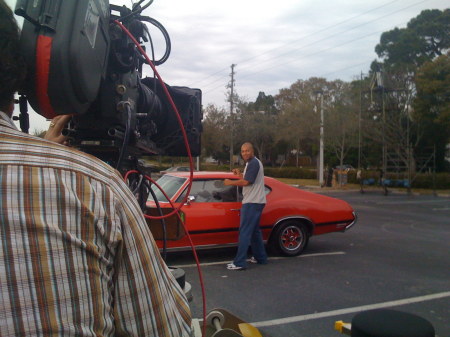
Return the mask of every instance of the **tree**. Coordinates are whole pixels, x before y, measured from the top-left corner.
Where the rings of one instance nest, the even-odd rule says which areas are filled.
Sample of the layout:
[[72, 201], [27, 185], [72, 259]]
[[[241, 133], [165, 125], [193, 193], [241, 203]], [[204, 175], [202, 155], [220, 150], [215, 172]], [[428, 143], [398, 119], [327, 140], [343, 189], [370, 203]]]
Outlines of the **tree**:
[[[411, 167], [411, 158], [415, 157], [412, 148], [417, 153], [424, 152], [429, 145], [423, 138], [430, 138], [425, 129], [432, 127], [432, 124], [424, 123], [427, 118], [420, 119], [412, 108], [412, 103], [417, 93], [416, 74], [419, 68], [426, 63], [431, 62], [441, 55], [450, 48], [450, 10], [426, 10], [416, 17], [409, 21], [407, 27], [402, 29], [396, 28], [381, 35], [380, 42], [374, 49], [383, 62], [381, 63], [374, 62], [371, 69], [375, 74], [381, 67], [384, 71], [383, 77], [385, 81], [378, 89], [379, 100], [387, 104], [383, 118], [381, 128], [383, 140], [388, 142], [391, 149], [395, 149], [395, 154], [407, 167]], [[443, 162], [444, 151], [439, 151], [438, 162]], [[390, 86], [386, 83], [391, 82]]]
[[348, 83], [338, 80], [330, 82], [327, 96], [327, 100], [330, 100], [325, 120], [325, 147], [329, 149], [336, 157], [339, 162], [339, 165], [343, 165], [346, 157], [351, 148], [355, 148], [357, 144], [358, 128], [358, 110], [357, 101], [352, 98], [352, 86]]
[[417, 68], [426, 62], [430, 61], [439, 56], [450, 47], [450, 8], [443, 11], [436, 10], [424, 10], [415, 18], [409, 21], [406, 28], [396, 28], [381, 35], [380, 42], [375, 48], [375, 52], [383, 61], [386, 68], [400, 68], [407, 69], [414, 72]]
[[273, 96], [272, 95], [268, 95], [268, 96], [263, 92], [259, 92], [258, 97], [257, 97], [255, 102], [250, 102], [247, 106], [247, 110], [252, 111], [262, 111], [269, 114], [276, 114], [278, 113], [278, 109], [275, 105], [275, 100]]
[[417, 95], [414, 101], [414, 110], [413, 117], [415, 122], [420, 126], [424, 136], [420, 140], [421, 147], [436, 147], [437, 168], [440, 170], [445, 170], [445, 147], [450, 141], [450, 54], [439, 56], [435, 61], [425, 63], [418, 71], [416, 78], [417, 91]]
[[276, 141], [284, 140], [290, 144], [290, 150], [295, 150], [297, 157], [297, 167], [298, 165], [298, 156], [301, 152], [312, 157], [317, 154], [320, 124], [320, 115], [317, 110], [316, 103], [316, 92], [324, 87], [327, 81], [323, 78], [311, 78], [307, 80], [298, 80], [288, 88], [281, 89], [275, 99], [276, 105], [280, 111], [278, 115], [277, 128], [279, 131], [276, 135]]
[[205, 117], [203, 121], [203, 126], [202, 141], [204, 154], [207, 156], [211, 156], [220, 162], [226, 161], [229, 156], [229, 141], [228, 132], [226, 126], [227, 125], [226, 118], [226, 112], [222, 109], [218, 109], [214, 104], [209, 104], [206, 108], [204, 113]]
[[262, 92], [260, 92], [255, 102], [245, 102], [240, 100], [238, 104], [238, 112], [236, 115], [237, 119], [234, 124], [236, 129], [236, 136], [235, 138], [237, 143], [236, 147], [240, 149], [240, 144], [246, 141], [252, 142], [261, 160], [265, 161], [271, 159], [266, 155], [270, 153], [273, 145], [276, 132], [275, 126], [276, 122], [277, 111], [274, 105], [274, 100], [272, 96], [267, 96]]
[[[306, 153], [312, 157], [317, 156], [319, 149], [320, 123], [320, 114], [319, 91], [323, 96], [325, 147], [328, 153], [333, 153], [341, 164], [349, 150], [354, 147], [358, 129], [357, 109], [351, 99], [351, 88], [349, 84], [339, 80], [329, 82], [322, 78], [311, 78], [307, 81], [299, 80], [288, 89], [282, 89], [275, 99], [280, 110], [279, 123], [279, 139], [288, 140], [291, 145], [291, 149], [295, 149], [297, 153]], [[337, 159], [331, 159], [334, 163]]]

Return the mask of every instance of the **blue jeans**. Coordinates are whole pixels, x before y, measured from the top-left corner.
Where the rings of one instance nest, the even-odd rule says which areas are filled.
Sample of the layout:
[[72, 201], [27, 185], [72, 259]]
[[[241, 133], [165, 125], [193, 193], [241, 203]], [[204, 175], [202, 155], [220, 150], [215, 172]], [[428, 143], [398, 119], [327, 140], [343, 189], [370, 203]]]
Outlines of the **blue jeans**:
[[251, 246], [253, 255], [260, 264], [267, 264], [267, 254], [264, 245], [261, 231], [259, 227], [260, 218], [265, 204], [246, 203], [242, 205], [240, 216], [240, 222], [239, 237], [238, 250], [234, 262], [235, 266], [246, 267], [247, 265], [247, 254], [249, 246]]

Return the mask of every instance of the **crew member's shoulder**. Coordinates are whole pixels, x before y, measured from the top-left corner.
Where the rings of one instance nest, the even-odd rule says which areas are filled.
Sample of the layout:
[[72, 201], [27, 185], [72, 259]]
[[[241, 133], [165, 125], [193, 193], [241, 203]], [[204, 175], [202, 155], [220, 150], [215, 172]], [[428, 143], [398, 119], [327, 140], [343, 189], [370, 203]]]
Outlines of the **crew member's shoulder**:
[[98, 174], [104, 176], [109, 177], [117, 175], [118, 173], [114, 168], [107, 163], [92, 155], [73, 147], [69, 147], [64, 145], [55, 143], [41, 138], [41, 146], [46, 147], [48, 146], [51, 151], [50, 153], [52, 158], [56, 160], [61, 159], [65, 161], [69, 161], [71, 164], [73, 169], [82, 168], [86, 168], [94, 174]]
[[[16, 164], [40, 166], [75, 171], [79, 171], [87, 175], [100, 179], [107, 177], [113, 177], [118, 175], [117, 171], [109, 165], [96, 157], [81, 151], [75, 148], [53, 142], [40, 137], [27, 134], [20, 131], [2, 127], [0, 131], [2, 144], [1, 149], [3, 163], [11, 162]], [[20, 157], [16, 156], [20, 153]]]

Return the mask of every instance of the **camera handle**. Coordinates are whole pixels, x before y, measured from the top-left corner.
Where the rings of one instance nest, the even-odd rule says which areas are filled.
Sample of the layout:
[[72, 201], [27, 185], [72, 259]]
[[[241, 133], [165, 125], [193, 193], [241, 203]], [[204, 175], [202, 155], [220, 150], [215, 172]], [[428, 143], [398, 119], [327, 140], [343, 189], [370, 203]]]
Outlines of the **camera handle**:
[[29, 125], [30, 127], [28, 110], [27, 99], [25, 95], [21, 94], [18, 101], [20, 110], [20, 112], [19, 116], [14, 116], [13, 119], [15, 121], [19, 121], [21, 130], [25, 133], [29, 133]]

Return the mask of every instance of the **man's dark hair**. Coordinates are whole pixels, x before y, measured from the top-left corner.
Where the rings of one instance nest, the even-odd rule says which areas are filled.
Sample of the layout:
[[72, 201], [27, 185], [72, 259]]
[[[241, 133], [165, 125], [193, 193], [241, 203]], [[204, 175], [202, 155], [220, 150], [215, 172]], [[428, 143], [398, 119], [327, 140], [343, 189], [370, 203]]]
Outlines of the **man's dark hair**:
[[14, 93], [19, 89], [22, 82], [25, 77], [26, 68], [24, 60], [20, 53], [19, 43], [20, 31], [12, 11], [4, 1], [5, 0], [0, 0], [0, 109], [3, 110], [10, 104], [14, 96]]

